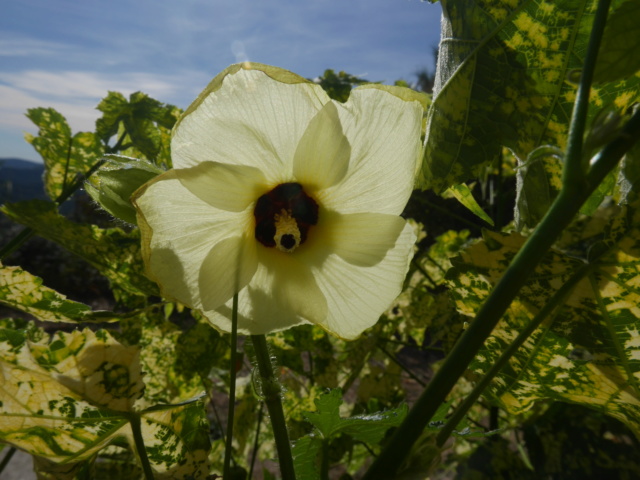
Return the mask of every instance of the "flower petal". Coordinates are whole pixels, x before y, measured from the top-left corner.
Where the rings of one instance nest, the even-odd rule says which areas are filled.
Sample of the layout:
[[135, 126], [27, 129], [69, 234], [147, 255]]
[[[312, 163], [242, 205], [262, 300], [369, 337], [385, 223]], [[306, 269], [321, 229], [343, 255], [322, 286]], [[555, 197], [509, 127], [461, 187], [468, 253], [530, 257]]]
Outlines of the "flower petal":
[[255, 273], [258, 265], [255, 239], [244, 236], [227, 238], [218, 243], [212, 248], [203, 261], [199, 274], [199, 285], [200, 299], [203, 311], [212, 310], [221, 306], [235, 294], [247, 285]]
[[374, 212], [400, 215], [412, 191], [421, 149], [420, 143], [422, 108], [418, 101], [406, 101], [395, 95], [379, 89], [367, 88], [355, 88], [347, 101], [343, 106], [338, 105], [338, 111], [343, 130], [351, 146], [351, 161], [345, 180], [334, 187], [317, 193], [318, 200], [327, 208], [341, 213]]
[[213, 80], [209, 86], [189, 108], [174, 129], [171, 146], [174, 168], [186, 168], [205, 161], [252, 166], [262, 170], [272, 185], [290, 180], [295, 150], [309, 122], [329, 99], [321, 87], [282, 69], [254, 64], [232, 66]]
[[329, 315], [326, 320], [317, 323], [322, 327], [344, 339], [353, 339], [359, 336], [363, 331], [376, 323], [380, 316], [400, 293], [412, 257], [415, 235], [411, 226], [406, 224], [395, 244], [387, 253], [384, 258], [373, 266], [361, 266], [345, 261], [341, 256], [331, 255], [327, 257], [321, 267], [314, 272], [317, 282], [327, 301]]
[[[239, 293], [238, 318], [238, 332], [244, 334], [263, 334], [288, 328], [311, 321], [319, 323], [327, 317], [327, 302], [309, 267], [291, 255], [258, 245], [259, 264], [256, 272], [247, 286]], [[213, 312], [209, 311], [204, 312], [211, 323], [222, 331], [230, 331], [231, 325], [232, 304], [229, 300], [225, 305]]]
[[249, 166], [225, 164], [207, 161], [193, 167], [184, 169], [176, 169], [176, 176], [187, 189], [203, 201], [219, 209], [236, 212], [242, 211], [266, 191], [266, 179], [258, 168]]
[[250, 285], [253, 289], [260, 289], [274, 296], [276, 302], [285, 310], [290, 310], [298, 316], [315, 323], [326, 317], [327, 313], [327, 303], [312, 274], [310, 266], [300, 261], [296, 256], [270, 248], [259, 248], [259, 261], [268, 273], [269, 281], [261, 284], [257, 282]]
[[349, 263], [360, 266], [373, 266], [382, 261], [389, 250], [393, 248], [407, 222], [401, 217], [394, 215], [374, 213], [360, 213], [343, 215], [331, 212], [326, 212], [330, 217], [326, 224], [329, 231], [330, 238], [328, 242], [331, 246], [331, 250]]
[[297, 147], [294, 158], [293, 173], [297, 180], [304, 185], [308, 193], [312, 192], [318, 189], [331, 187], [343, 179], [348, 170], [351, 153], [351, 148], [347, 139], [343, 133], [337, 109], [333, 102], [328, 102], [309, 123]]
[[201, 200], [182, 185], [176, 174], [176, 170], [170, 170], [147, 183], [135, 193], [132, 200], [138, 212], [138, 221], [141, 229], [143, 253], [148, 276], [158, 283], [164, 296], [196, 308], [199, 303], [199, 275], [200, 267], [214, 245], [229, 237], [252, 234], [253, 221], [251, 208], [241, 212], [230, 212], [218, 209]]

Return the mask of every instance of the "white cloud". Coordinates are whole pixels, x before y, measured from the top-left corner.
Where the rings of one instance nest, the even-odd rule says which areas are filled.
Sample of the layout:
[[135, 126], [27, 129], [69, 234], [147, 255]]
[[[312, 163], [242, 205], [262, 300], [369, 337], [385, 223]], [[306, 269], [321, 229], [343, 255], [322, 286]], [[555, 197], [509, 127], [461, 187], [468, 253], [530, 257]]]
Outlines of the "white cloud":
[[0, 81], [22, 91], [39, 96], [58, 98], [63, 97], [99, 99], [106, 95], [108, 91], [113, 90], [128, 94], [138, 91], [142, 91], [160, 99], [175, 95], [176, 91], [184, 86], [184, 75], [176, 76], [141, 73], [115, 73], [109, 74], [87, 71], [65, 71], [59, 72], [39, 70], [28, 70], [23, 72], [0, 73]]
[[9, 57], [22, 57], [45, 56], [49, 56], [61, 54], [70, 49], [70, 46], [60, 43], [45, 41], [27, 37], [0, 37], [0, 56]]
[[206, 84], [209, 79], [207, 74], [199, 72], [185, 72], [174, 75], [163, 75], [134, 72], [119, 74], [108, 74], [86, 71], [68, 71], [58, 72], [38, 70], [8, 73], [0, 72], [0, 125], [13, 131], [21, 130], [34, 131], [33, 125], [25, 116], [27, 109], [38, 107], [53, 107], [66, 117], [73, 131], [93, 130], [95, 121], [101, 113], [94, 109], [108, 91], [118, 91], [127, 96], [136, 91], [142, 91], [163, 102], [176, 104], [184, 108]]

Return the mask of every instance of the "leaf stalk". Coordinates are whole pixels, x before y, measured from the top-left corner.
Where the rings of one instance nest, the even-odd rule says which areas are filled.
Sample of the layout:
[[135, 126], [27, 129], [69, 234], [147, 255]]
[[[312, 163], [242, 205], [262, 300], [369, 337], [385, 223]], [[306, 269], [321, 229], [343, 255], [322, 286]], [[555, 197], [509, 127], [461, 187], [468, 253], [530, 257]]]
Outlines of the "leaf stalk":
[[268, 347], [265, 335], [251, 335], [251, 339], [254, 347], [260, 380], [262, 393], [269, 415], [275, 439], [282, 480], [296, 480], [291, 448], [281, 398], [281, 387], [275, 374]]
[[233, 437], [236, 391], [236, 374], [237, 352], [237, 328], [238, 298], [238, 293], [236, 292], [233, 297], [231, 327], [231, 345], [230, 360], [229, 383], [229, 401], [224, 461], [223, 466], [223, 479], [231, 478], [231, 474], [230, 469], [233, 444]]
[[538, 313], [509, 345], [504, 351], [496, 362], [474, 387], [470, 393], [456, 409], [436, 437], [436, 443], [438, 447], [442, 447], [457, 426], [472, 407], [485, 389], [518, 350], [541, 324], [548, 317], [552, 314], [555, 309], [563, 304], [576, 286], [593, 268], [593, 263], [581, 267], [551, 298]]
[[145, 480], [154, 480], [153, 471], [149, 459], [147, 455], [141, 428], [141, 415], [135, 412], [132, 412], [127, 415], [132, 431], [137, 453], [143, 469]]

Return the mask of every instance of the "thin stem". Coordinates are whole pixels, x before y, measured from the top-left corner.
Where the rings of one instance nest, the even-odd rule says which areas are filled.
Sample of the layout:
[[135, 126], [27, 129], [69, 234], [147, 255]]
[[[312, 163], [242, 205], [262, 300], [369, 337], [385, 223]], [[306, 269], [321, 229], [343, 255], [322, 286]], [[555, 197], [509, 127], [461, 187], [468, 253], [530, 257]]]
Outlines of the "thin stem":
[[263, 416], [264, 406], [264, 402], [261, 402], [258, 414], [256, 430], [254, 441], [253, 448], [250, 465], [250, 470], [248, 475], [248, 479], [251, 480], [253, 476], [253, 473], [258, 450], [259, 448], [259, 437]]
[[[221, 435], [223, 441], [226, 445], [226, 439], [221, 420], [220, 416], [216, 407], [214, 398], [210, 387], [208, 387], [206, 391], [207, 396], [209, 400], [209, 404], [211, 407]], [[207, 386], [204, 379], [199, 372], [200, 379], [203, 386]]]
[[260, 378], [260, 382], [262, 394], [269, 413], [272, 427], [275, 439], [282, 480], [296, 480], [288, 433], [280, 395], [281, 395], [281, 387], [274, 373], [266, 339], [264, 335], [252, 335], [251, 337], [255, 352]]
[[589, 104], [589, 96], [599, 49], [607, 18], [611, 0], [599, 0], [593, 24], [584, 62], [579, 85], [576, 94], [576, 100], [569, 129], [564, 171], [563, 172], [563, 185], [585, 183], [585, 175], [586, 171], [583, 167], [582, 151]]
[[436, 440], [437, 446], [442, 446], [485, 389], [518, 350], [542, 323], [557, 307], [561, 306], [574, 288], [592, 269], [594, 265], [585, 265], [578, 270], [551, 298], [538, 313], [526, 326], [512, 343], [508, 346], [495, 363], [476, 385], [472, 391], [458, 407], [438, 434]]
[[626, 152], [630, 150], [640, 137], [640, 108], [632, 116], [622, 129], [618, 136], [608, 144], [593, 158], [591, 168], [587, 175], [588, 184], [598, 186], [605, 177], [615, 166], [619, 160]]
[[109, 153], [114, 153], [122, 149], [122, 146], [127, 134], [126, 132], [123, 132], [113, 147], [107, 147]]
[[406, 366], [398, 360], [396, 356], [391, 354], [379, 341], [376, 346], [393, 362], [397, 365], [404, 371], [414, 380], [423, 387], [426, 386], [425, 382], [423, 381], [416, 375]]
[[0, 260], [3, 260], [19, 248], [23, 244], [28, 240], [35, 235], [35, 231], [32, 228], [28, 227], [20, 231], [20, 233], [13, 238], [10, 242], [0, 249]]
[[2, 472], [6, 466], [8, 464], [15, 453], [16, 452], [16, 448], [14, 447], [10, 447], [6, 453], [3, 459], [0, 463], [0, 473], [3, 473]]
[[434, 288], [437, 287], [437, 283], [431, 278], [429, 274], [426, 270], [415, 257], [412, 259], [412, 263], [425, 278]]
[[329, 480], [329, 471], [330, 467], [329, 462], [329, 440], [325, 438], [322, 441], [321, 464], [320, 477], [321, 480]]
[[140, 415], [132, 411], [128, 416], [132, 431], [137, 453], [143, 469], [144, 475], [146, 480], [154, 480], [153, 470], [152, 469], [147, 455], [141, 428], [141, 419]]
[[422, 200], [425, 204], [435, 210], [437, 210], [444, 214], [457, 220], [462, 223], [466, 224], [470, 227], [476, 229], [482, 229], [483, 227], [482, 225], [470, 220], [465, 218], [458, 214], [457, 214], [446, 208], [438, 205], [428, 200]]
[[238, 302], [238, 293], [235, 293], [233, 298], [232, 311], [230, 365], [229, 405], [228, 410], [226, 440], [223, 471], [223, 478], [227, 479], [231, 477], [230, 470], [233, 439], [233, 432], [235, 408], [236, 382], [237, 343], [237, 324]]

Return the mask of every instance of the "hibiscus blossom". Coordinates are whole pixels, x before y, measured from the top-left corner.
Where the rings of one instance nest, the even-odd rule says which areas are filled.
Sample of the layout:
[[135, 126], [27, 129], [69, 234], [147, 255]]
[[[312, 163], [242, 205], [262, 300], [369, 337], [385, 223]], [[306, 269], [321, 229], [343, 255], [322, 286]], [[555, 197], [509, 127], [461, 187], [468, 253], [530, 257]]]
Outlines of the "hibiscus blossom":
[[174, 128], [171, 145], [173, 169], [153, 179], [133, 194], [142, 236], [143, 253], [148, 275], [158, 283], [163, 294], [201, 312], [219, 330], [230, 332], [232, 297], [238, 292], [238, 332], [246, 334], [261, 334], [311, 322], [344, 339], [352, 339], [374, 324], [400, 292], [412, 255], [415, 238], [412, 229], [400, 215], [411, 193], [419, 157], [422, 107], [410, 90], [372, 84], [354, 89], [345, 104], [331, 100], [320, 86], [283, 69], [252, 63], [231, 66], [215, 78], [188, 109]]

